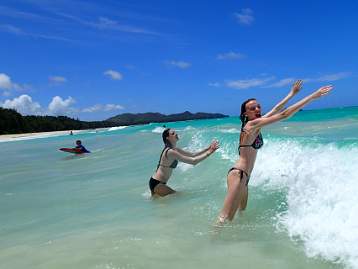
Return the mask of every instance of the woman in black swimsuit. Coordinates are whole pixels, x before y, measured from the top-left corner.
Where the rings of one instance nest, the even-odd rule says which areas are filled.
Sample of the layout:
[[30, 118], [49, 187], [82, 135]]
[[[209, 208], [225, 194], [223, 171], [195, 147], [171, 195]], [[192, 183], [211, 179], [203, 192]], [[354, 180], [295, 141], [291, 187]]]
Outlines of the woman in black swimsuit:
[[334, 87], [326, 86], [319, 89], [283, 111], [282, 110], [287, 101], [295, 95], [301, 89], [302, 81], [298, 80], [293, 86], [290, 93], [268, 113], [261, 117], [261, 108], [256, 99], [247, 99], [241, 106], [241, 113], [240, 117], [242, 124], [240, 139], [239, 152], [240, 156], [233, 167], [229, 171], [227, 177], [227, 183], [228, 189], [223, 208], [220, 213], [218, 219], [218, 224], [223, 223], [227, 220], [231, 221], [235, 216], [237, 209], [244, 211], [247, 205], [248, 193], [248, 184], [255, 162], [258, 149], [262, 147], [263, 143], [261, 132], [261, 128], [265, 126], [287, 118], [293, 115], [302, 108], [313, 100], [325, 95]]
[[219, 148], [219, 145], [217, 141], [213, 141], [210, 146], [196, 153], [188, 152], [176, 147], [176, 143], [180, 139], [174, 129], [166, 128], [162, 134], [163, 141], [165, 145], [160, 157], [156, 171], [149, 181], [149, 187], [151, 191], [152, 196], [157, 195], [161, 196], [165, 196], [169, 194], [175, 193], [175, 191], [168, 186], [166, 184], [170, 177], [172, 173], [173, 169], [175, 169], [179, 161], [181, 161], [190, 164], [195, 165], [205, 159]]

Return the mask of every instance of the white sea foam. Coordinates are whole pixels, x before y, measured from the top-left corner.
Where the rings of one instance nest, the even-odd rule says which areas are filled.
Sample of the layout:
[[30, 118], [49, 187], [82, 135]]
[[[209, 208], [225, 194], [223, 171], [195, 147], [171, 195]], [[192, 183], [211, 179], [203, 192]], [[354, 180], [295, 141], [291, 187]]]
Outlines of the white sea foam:
[[181, 162], [179, 162], [178, 167], [180, 170], [184, 172], [194, 167], [193, 165]]
[[128, 127], [129, 126], [119, 126], [115, 127], [112, 127], [107, 130], [109, 131], [114, 131], [124, 129]]
[[231, 133], [235, 134], [236, 133], [240, 133], [240, 130], [236, 128], [231, 128], [227, 129], [219, 129], [219, 132], [224, 133]]
[[238, 157], [238, 154], [236, 148], [237, 147], [236, 143], [223, 143], [225, 144], [221, 144], [219, 149], [217, 151], [220, 155], [222, 159], [226, 160], [230, 160], [231, 162], [235, 162]]
[[[334, 144], [318, 145], [304, 143], [291, 140], [281, 141], [265, 139], [265, 145], [258, 153], [255, 167], [252, 174], [250, 185], [271, 190], [281, 189], [287, 191], [287, 211], [277, 213], [278, 229], [284, 228], [293, 240], [299, 239], [303, 242], [307, 256], [312, 257], [320, 257], [333, 262], [341, 262], [349, 268], [358, 268], [358, 177], [357, 171], [358, 155], [358, 148], [353, 145], [349, 147], [338, 147]], [[236, 144], [231, 141], [222, 144], [218, 151], [223, 159], [234, 162], [238, 157]]]
[[[204, 149], [203, 142], [204, 138], [201, 132], [196, 132], [192, 137], [187, 147], [183, 148], [185, 150], [189, 152], [195, 152], [200, 151], [203, 147]], [[193, 165], [188, 164], [180, 162], [178, 165], [178, 168], [182, 171], [184, 172], [194, 167]]]
[[203, 135], [203, 133], [199, 131], [199, 132], [194, 133], [194, 134], [191, 139], [191, 140], [186, 148], [187, 150], [192, 151], [197, 151], [203, 148], [204, 148], [205, 138]]
[[142, 196], [143, 197], [147, 200], [151, 199], [152, 196], [150, 191], [148, 190], [150, 189], [147, 189], [141, 194]]
[[266, 145], [260, 150], [250, 184], [259, 185], [272, 189], [283, 188], [287, 189], [287, 211], [278, 214], [279, 224], [285, 228], [293, 239], [297, 238], [303, 241], [307, 256], [318, 256], [331, 261], [340, 261], [350, 268], [358, 268], [358, 182], [357, 166], [358, 160], [358, 148], [339, 148], [332, 144], [315, 146], [303, 145], [297, 142], [278, 142], [266, 141]]
[[162, 132], [166, 129], [163, 127], [156, 127], [151, 131], [154, 133], [164, 133]]
[[195, 130], [195, 128], [189, 125], [190, 126], [185, 127], [184, 130], [185, 131]]

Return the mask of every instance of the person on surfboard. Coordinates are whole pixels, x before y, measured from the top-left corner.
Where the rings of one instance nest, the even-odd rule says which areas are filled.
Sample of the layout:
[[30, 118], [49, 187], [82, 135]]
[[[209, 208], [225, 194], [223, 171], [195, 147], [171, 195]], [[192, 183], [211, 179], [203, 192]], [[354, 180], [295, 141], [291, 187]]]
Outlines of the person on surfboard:
[[90, 153], [90, 151], [85, 148], [82, 144], [81, 140], [77, 140], [76, 143], [76, 147], [72, 148], [61, 148], [58, 150], [70, 153], [77, 154]]
[[87, 150], [82, 144], [81, 140], [77, 140], [76, 143], [77, 146], [75, 148], [80, 150], [81, 153], [89, 153], [91, 152]]

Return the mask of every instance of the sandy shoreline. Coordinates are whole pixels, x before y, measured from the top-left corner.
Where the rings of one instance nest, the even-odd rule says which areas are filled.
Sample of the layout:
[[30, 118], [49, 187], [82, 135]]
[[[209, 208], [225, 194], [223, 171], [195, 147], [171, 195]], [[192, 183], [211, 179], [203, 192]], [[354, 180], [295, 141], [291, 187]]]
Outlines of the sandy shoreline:
[[[39, 138], [43, 138], [48, 137], [66, 135], [70, 135], [70, 130], [65, 130], [63, 131], [58, 131], [44, 132], [30, 133], [12, 134], [0, 135], [0, 142], [5, 142], [23, 140]], [[107, 129], [109, 128], [98, 128], [96, 129], [92, 129], [76, 130], [72, 130], [73, 134], [74, 135], [85, 132], [92, 131]]]

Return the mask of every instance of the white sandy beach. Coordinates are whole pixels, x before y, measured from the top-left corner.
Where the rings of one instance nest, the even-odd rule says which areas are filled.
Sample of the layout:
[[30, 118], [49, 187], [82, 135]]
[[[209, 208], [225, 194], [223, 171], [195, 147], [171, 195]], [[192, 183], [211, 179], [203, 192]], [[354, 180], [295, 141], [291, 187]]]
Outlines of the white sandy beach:
[[115, 130], [127, 128], [129, 126], [117, 126], [115, 127], [109, 127], [90, 129], [76, 130], [53, 131], [49, 132], [24, 133], [18, 134], [12, 134], [0, 135], [0, 142], [6, 142], [31, 139], [42, 138], [55, 136], [70, 135], [70, 132], [72, 131], [73, 135], [89, 132], [110, 131], [115, 131]]
[[[0, 142], [5, 142], [23, 140], [40, 138], [65, 135], [70, 135], [70, 130], [65, 130], [63, 131], [42, 132], [33, 133], [29, 133], [13, 134], [0, 135]], [[109, 129], [107, 128], [99, 128], [95, 129], [91, 129], [77, 130], [72, 130], [73, 135], [80, 133], [92, 131]]]

